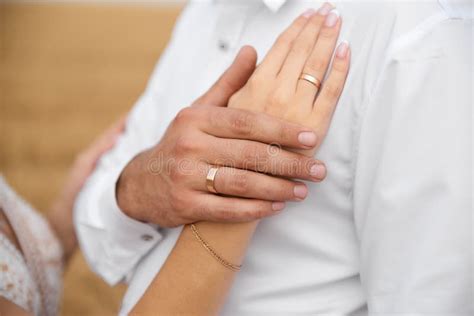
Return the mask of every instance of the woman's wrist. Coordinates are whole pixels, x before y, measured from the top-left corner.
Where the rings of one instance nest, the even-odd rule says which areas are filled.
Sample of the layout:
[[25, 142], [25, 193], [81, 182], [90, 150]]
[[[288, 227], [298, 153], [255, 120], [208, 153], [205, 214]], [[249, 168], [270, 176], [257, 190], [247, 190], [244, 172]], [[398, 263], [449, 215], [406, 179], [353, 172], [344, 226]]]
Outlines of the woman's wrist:
[[[199, 234], [212, 249], [221, 257], [226, 261], [235, 265], [241, 265], [243, 261], [247, 247], [260, 220], [255, 221], [238, 223], [199, 222], [194, 224], [198, 230]], [[192, 230], [190, 226], [186, 226], [185, 230], [188, 230], [192, 235]], [[202, 250], [207, 251], [203, 245]], [[193, 237], [197, 242], [201, 242], [194, 237]], [[209, 256], [213, 256], [210, 253]]]

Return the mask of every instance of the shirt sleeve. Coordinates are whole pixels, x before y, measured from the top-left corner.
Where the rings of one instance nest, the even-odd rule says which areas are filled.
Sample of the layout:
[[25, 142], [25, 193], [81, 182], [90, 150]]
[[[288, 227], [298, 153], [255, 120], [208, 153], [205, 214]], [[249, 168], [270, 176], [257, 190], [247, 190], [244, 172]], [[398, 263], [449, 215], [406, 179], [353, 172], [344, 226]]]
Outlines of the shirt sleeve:
[[367, 296], [368, 308], [371, 315], [405, 314], [418, 315], [436, 314], [465, 315], [473, 313], [472, 285], [472, 93], [472, 21], [447, 19], [418, 28], [392, 45], [378, 82], [364, 109], [355, 150], [354, 215], [360, 246], [360, 267], [362, 284]]
[[121, 211], [116, 202], [115, 189], [116, 182], [122, 170], [134, 156], [157, 143], [163, 134], [176, 109], [176, 105], [167, 104], [167, 92], [168, 77], [172, 75], [178, 59], [173, 57], [179, 55], [181, 42], [185, 37], [176, 35], [189, 28], [186, 24], [189, 20], [189, 7], [183, 12], [175, 28], [172, 39], [160, 60], [149, 82], [147, 89], [131, 111], [128, 118], [125, 131], [118, 141], [115, 147], [101, 158], [95, 170], [84, 186], [76, 202], [74, 220], [79, 242], [86, 259], [93, 271], [100, 275], [106, 282], [113, 285], [127, 278], [133, 271], [139, 260], [161, 241], [163, 237], [158, 226], [137, 221], [127, 216]]

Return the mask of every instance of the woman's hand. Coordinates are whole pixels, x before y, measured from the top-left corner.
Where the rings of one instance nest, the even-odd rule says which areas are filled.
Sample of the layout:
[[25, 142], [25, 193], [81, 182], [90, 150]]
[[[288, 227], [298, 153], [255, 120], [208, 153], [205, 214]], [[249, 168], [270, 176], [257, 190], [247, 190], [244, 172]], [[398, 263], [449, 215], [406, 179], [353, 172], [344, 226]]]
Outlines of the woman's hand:
[[[279, 36], [274, 45], [243, 88], [236, 93], [229, 101], [229, 107], [237, 108], [267, 113], [280, 118], [309, 127], [314, 130], [317, 136], [317, 145], [313, 150], [302, 151], [308, 155], [312, 155], [320, 145], [326, 134], [337, 102], [342, 92], [349, 68], [350, 60], [350, 50], [346, 42], [342, 42], [337, 48], [327, 80], [323, 83], [324, 78], [332, 57], [336, 44], [341, 26], [341, 20], [338, 13], [330, 4], [326, 3], [316, 12], [311, 9], [300, 16]], [[320, 89], [314, 84], [300, 78], [302, 74], [307, 74], [317, 79], [321, 85]], [[246, 54], [252, 54], [256, 60], [255, 49], [246, 46]]]
[[102, 134], [86, 149], [78, 155], [70, 171], [65, 184], [60, 194], [53, 203], [48, 214], [48, 220], [62, 243], [65, 254], [67, 260], [74, 250], [76, 245], [76, 240], [73, 227], [72, 212], [75, 200], [82, 187], [87, 179], [93, 171], [98, 161], [103, 154], [113, 147], [116, 142], [118, 137], [124, 130], [126, 117], [123, 116]]

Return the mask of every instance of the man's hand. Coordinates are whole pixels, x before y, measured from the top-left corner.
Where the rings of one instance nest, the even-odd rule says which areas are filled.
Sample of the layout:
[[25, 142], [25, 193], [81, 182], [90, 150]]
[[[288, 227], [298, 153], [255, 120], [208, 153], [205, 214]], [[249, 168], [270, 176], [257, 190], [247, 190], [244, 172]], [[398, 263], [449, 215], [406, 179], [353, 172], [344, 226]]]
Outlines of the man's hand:
[[[284, 201], [301, 201], [307, 196], [307, 189], [304, 183], [286, 179], [291, 178], [320, 181], [325, 177], [325, 168], [322, 163], [304, 155], [285, 150], [280, 147], [295, 149], [310, 149], [318, 143], [311, 129], [260, 113], [237, 109], [224, 108], [229, 98], [247, 82], [255, 67], [255, 55], [243, 49], [230, 67], [211, 89], [191, 106], [180, 111], [159, 143], [154, 147], [137, 155], [124, 169], [117, 184], [117, 198], [120, 208], [129, 216], [138, 220], [159, 224], [163, 227], [172, 227], [200, 220], [217, 221], [250, 221], [274, 214], [284, 208]], [[221, 195], [209, 193], [206, 187], [206, 175], [213, 165], [221, 166], [215, 180], [215, 188]]]

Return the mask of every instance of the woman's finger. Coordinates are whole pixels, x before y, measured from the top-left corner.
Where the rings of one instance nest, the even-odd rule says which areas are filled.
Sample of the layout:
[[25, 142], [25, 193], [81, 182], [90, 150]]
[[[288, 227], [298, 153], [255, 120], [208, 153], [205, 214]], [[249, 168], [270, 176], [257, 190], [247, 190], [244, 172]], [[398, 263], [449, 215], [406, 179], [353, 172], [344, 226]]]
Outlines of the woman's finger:
[[[303, 73], [308, 74], [316, 79], [320, 84], [323, 81], [337, 42], [341, 26], [341, 20], [337, 10], [331, 10], [327, 16], [322, 27], [315, 45], [314, 48], [306, 62], [303, 69]], [[301, 100], [310, 100], [311, 108], [312, 108], [317, 92], [318, 87], [304, 80], [299, 80], [297, 86], [297, 94]]]
[[324, 137], [329, 127], [330, 122], [336, 106], [343, 89], [349, 71], [351, 51], [348, 43], [344, 41], [345, 42], [340, 43], [336, 51], [328, 78], [324, 83], [320, 92], [315, 102], [312, 115], [310, 117], [310, 123], [320, 137]]
[[319, 33], [325, 19], [327, 12], [332, 8], [330, 4], [326, 3], [318, 11], [318, 13], [312, 16], [304, 28], [297, 37], [292, 46], [278, 76], [279, 80], [283, 83], [282, 86], [291, 88], [293, 94], [296, 90], [296, 84], [303, 70], [306, 61], [310, 55], [316, 42]]
[[[296, 182], [250, 171], [226, 167], [219, 167], [214, 178], [214, 189], [220, 194], [230, 196], [248, 198], [272, 201], [300, 201], [307, 197], [307, 188], [305, 184], [300, 182]], [[204, 181], [201, 181], [199, 190], [208, 191]]]
[[200, 198], [197, 199], [194, 207], [192, 207], [189, 211], [191, 219], [218, 222], [242, 222], [255, 220], [278, 214], [285, 206], [285, 202], [274, 201], [276, 202], [260, 200], [229, 197], [225, 197], [213, 194], [203, 193]]
[[268, 53], [259, 66], [256, 71], [257, 74], [268, 79], [272, 79], [276, 77], [281, 68], [284, 61], [287, 56], [294, 41], [307, 23], [309, 18], [316, 12], [312, 9], [311, 8], [294, 20], [294, 22], [282, 33], [279, 36]]

